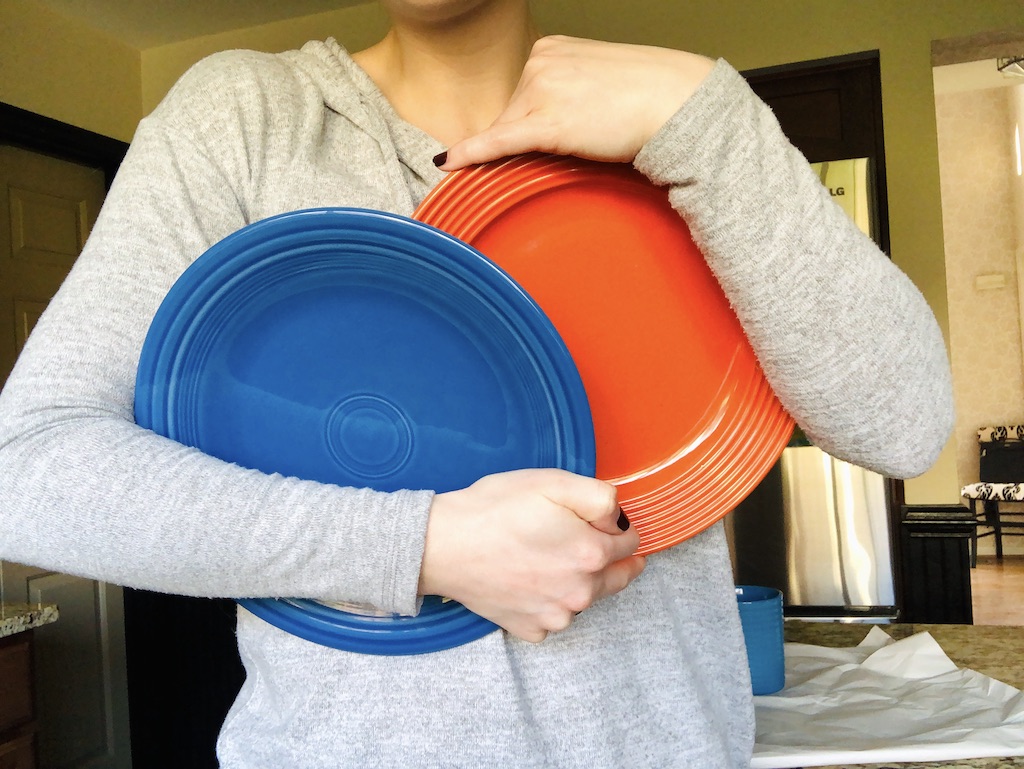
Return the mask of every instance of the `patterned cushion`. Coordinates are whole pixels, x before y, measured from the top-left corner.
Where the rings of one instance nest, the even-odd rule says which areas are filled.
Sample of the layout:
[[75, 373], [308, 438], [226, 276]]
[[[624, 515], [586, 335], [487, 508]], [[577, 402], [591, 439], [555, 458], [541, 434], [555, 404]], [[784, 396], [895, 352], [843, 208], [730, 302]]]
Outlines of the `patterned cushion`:
[[984, 443], [989, 442], [1011, 440], [1024, 440], [1024, 425], [1015, 425], [1013, 426], [1005, 426], [983, 427], [978, 430], [978, 441]]
[[961, 490], [961, 496], [972, 499], [987, 500], [1016, 501], [1024, 501], [1024, 483], [975, 483], [964, 486]]

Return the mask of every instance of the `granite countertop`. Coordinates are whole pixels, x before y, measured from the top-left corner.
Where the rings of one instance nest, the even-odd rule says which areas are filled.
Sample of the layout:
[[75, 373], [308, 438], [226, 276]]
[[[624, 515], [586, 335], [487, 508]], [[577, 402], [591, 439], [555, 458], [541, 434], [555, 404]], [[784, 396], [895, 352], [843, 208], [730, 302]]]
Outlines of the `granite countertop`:
[[59, 614], [57, 606], [53, 604], [46, 604], [0, 603], [0, 638], [6, 637], [54, 622], [58, 619]]
[[[1024, 689], [1024, 627], [932, 624], [908, 624], [884, 625], [880, 628], [896, 640], [927, 630], [951, 660], [960, 667], [970, 669], [1020, 689]], [[865, 624], [787, 620], [785, 628], [785, 641], [832, 647], [855, 647], [867, 634], [872, 626]], [[822, 769], [857, 769], [861, 767], [904, 769], [1024, 769], [1024, 757], [986, 758], [940, 762], [871, 764], [845, 764], [841, 767], [825, 767]]]

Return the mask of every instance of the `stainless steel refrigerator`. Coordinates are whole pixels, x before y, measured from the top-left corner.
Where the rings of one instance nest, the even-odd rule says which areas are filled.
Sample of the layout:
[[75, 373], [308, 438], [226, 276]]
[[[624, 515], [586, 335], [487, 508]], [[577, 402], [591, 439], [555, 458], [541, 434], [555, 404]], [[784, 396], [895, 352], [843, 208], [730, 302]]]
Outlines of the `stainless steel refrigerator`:
[[886, 479], [882, 476], [834, 458], [812, 445], [793, 445], [785, 449], [781, 459], [762, 484], [726, 519], [737, 584], [767, 585], [782, 590], [787, 616], [856, 619], [885, 622], [896, 615]]
[[[882, 476], [832, 457], [808, 443], [798, 430], [777, 464], [759, 486], [725, 521], [737, 583], [772, 586], [782, 590], [787, 616], [855, 619], [884, 622], [896, 616], [887, 480]], [[870, 163], [864, 158], [812, 164], [824, 185], [867, 235], [875, 235], [876, 219]]]

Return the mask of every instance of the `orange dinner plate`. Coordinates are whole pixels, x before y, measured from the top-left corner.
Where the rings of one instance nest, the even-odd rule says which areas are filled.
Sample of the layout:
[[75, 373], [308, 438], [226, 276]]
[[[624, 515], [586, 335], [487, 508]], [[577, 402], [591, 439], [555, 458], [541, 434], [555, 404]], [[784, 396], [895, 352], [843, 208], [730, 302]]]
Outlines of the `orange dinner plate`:
[[472, 245], [506, 271], [544, 310], [565, 342], [579, 370], [590, 404], [597, 448], [597, 476], [618, 486], [620, 503], [639, 534], [641, 555], [668, 548], [706, 529], [740, 503], [774, 466], [795, 425], [769, 386], [737, 318], [679, 214], [669, 204], [666, 188], [657, 187], [630, 166], [593, 162], [570, 157], [531, 154], [453, 172], [426, 197], [413, 216]]

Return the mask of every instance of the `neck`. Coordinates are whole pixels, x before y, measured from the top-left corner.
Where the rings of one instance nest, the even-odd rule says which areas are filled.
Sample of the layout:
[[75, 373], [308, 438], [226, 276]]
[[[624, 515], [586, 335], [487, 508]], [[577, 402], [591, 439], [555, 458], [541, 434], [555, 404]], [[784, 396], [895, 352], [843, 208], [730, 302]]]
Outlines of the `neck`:
[[505, 108], [516, 86], [533, 43], [538, 37], [525, 4], [519, 0], [493, 0], [456, 17], [440, 21], [417, 19], [395, 19], [386, 37], [377, 44], [352, 56], [375, 82], [401, 117], [448, 146], [486, 128]]

